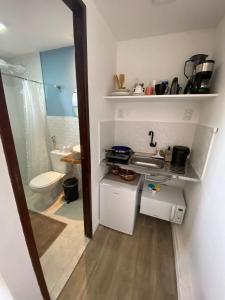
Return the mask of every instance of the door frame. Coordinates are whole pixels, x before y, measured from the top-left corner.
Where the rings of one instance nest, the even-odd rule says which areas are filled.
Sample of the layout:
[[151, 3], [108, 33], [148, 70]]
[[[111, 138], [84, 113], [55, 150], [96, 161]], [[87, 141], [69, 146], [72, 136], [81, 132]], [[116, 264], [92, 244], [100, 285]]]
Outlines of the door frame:
[[[78, 106], [81, 153], [83, 197], [84, 223], [84, 230], [87, 237], [92, 238], [92, 219], [91, 196], [91, 165], [90, 142], [89, 113], [88, 86], [87, 50], [87, 38], [86, 15], [86, 7], [82, 0], [61, 0], [72, 10], [73, 18], [74, 42], [76, 46], [75, 55], [76, 74], [80, 74], [77, 78]], [[18, 211], [27, 246], [31, 260], [43, 298], [46, 300], [50, 300], [49, 294], [43, 273], [35, 242], [30, 219], [18, 163], [15, 146], [8, 113], [1, 74], [0, 71], [0, 133], [9, 174]]]

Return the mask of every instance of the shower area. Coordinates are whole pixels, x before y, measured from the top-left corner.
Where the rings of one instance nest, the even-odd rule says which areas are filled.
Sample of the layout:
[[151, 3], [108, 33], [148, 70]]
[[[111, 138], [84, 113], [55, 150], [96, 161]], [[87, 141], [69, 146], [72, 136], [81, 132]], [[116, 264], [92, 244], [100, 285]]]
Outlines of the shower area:
[[36, 198], [40, 197], [40, 195], [32, 193], [29, 187], [29, 183], [34, 177], [51, 169], [50, 157], [49, 156], [48, 132], [46, 114], [44, 91], [43, 86], [41, 83], [25, 79], [22, 78], [24, 71], [26, 70], [19, 66], [20, 73], [18, 76], [17, 65], [14, 72], [10, 68], [8, 73], [5, 65], [5, 69], [2, 73], [2, 76], [4, 88], [10, 120], [19, 164], [22, 179], [26, 196], [28, 208], [32, 210]]

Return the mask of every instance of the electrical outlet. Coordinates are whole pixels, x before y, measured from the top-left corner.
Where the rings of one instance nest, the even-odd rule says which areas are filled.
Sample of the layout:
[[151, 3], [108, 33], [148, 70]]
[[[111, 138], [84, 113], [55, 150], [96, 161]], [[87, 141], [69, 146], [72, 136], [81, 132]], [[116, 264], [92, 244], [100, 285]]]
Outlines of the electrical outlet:
[[188, 121], [192, 120], [193, 114], [193, 109], [185, 109], [183, 117], [183, 120]]
[[117, 116], [119, 119], [123, 119], [124, 117], [124, 110], [121, 108], [119, 108], [117, 112]]

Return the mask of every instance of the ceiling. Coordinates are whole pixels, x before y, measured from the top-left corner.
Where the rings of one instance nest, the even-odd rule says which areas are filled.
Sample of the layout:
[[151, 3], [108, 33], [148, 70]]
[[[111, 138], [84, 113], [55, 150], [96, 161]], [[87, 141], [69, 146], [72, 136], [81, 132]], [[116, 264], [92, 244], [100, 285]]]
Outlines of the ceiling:
[[12, 57], [37, 51], [49, 50], [50, 49], [73, 45], [73, 32], [72, 13], [68, 7], [60, 0], [0, 0], [0, 22], [3, 22], [8, 28], [7, 32], [0, 33], [0, 58]]
[[[115, 36], [119, 40], [123, 40], [146, 37], [147, 36], [198, 29], [208, 28], [216, 26], [225, 12], [225, 0], [119, 0], [90, 0], [95, 2], [97, 7], [105, 18], [112, 30]], [[0, 0], [0, 21], [7, 25], [8, 31], [0, 34], [0, 58], [8, 58], [37, 51], [41, 51], [73, 45], [73, 34], [72, 13], [61, 0]], [[169, 3], [161, 5], [153, 5], [151, 1], [168, 1]]]
[[[225, 12], [225, 0], [137, 0], [94, 0], [98, 8], [108, 23], [108, 24], [115, 36], [119, 40], [125, 40], [145, 37], [148, 36], [179, 32], [197, 29], [203, 29], [215, 27], [223, 16]], [[152, 5], [153, 3], [158, 1], [161, 2], [168, 2], [165, 4]]]

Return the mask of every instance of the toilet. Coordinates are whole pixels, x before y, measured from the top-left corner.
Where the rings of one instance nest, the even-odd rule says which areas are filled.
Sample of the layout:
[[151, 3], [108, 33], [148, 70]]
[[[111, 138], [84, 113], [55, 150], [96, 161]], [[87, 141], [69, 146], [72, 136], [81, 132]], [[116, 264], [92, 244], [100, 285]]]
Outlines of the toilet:
[[66, 152], [59, 150], [54, 150], [50, 152], [50, 155], [53, 171], [49, 171], [41, 174], [37, 176], [30, 181], [29, 186], [30, 188], [33, 192], [42, 194], [42, 197], [45, 202], [50, 204], [54, 200], [53, 197], [54, 192], [56, 192], [57, 188], [66, 174], [70, 171], [70, 169], [67, 163], [60, 160], [64, 157], [72, 153], [70, 152]]

